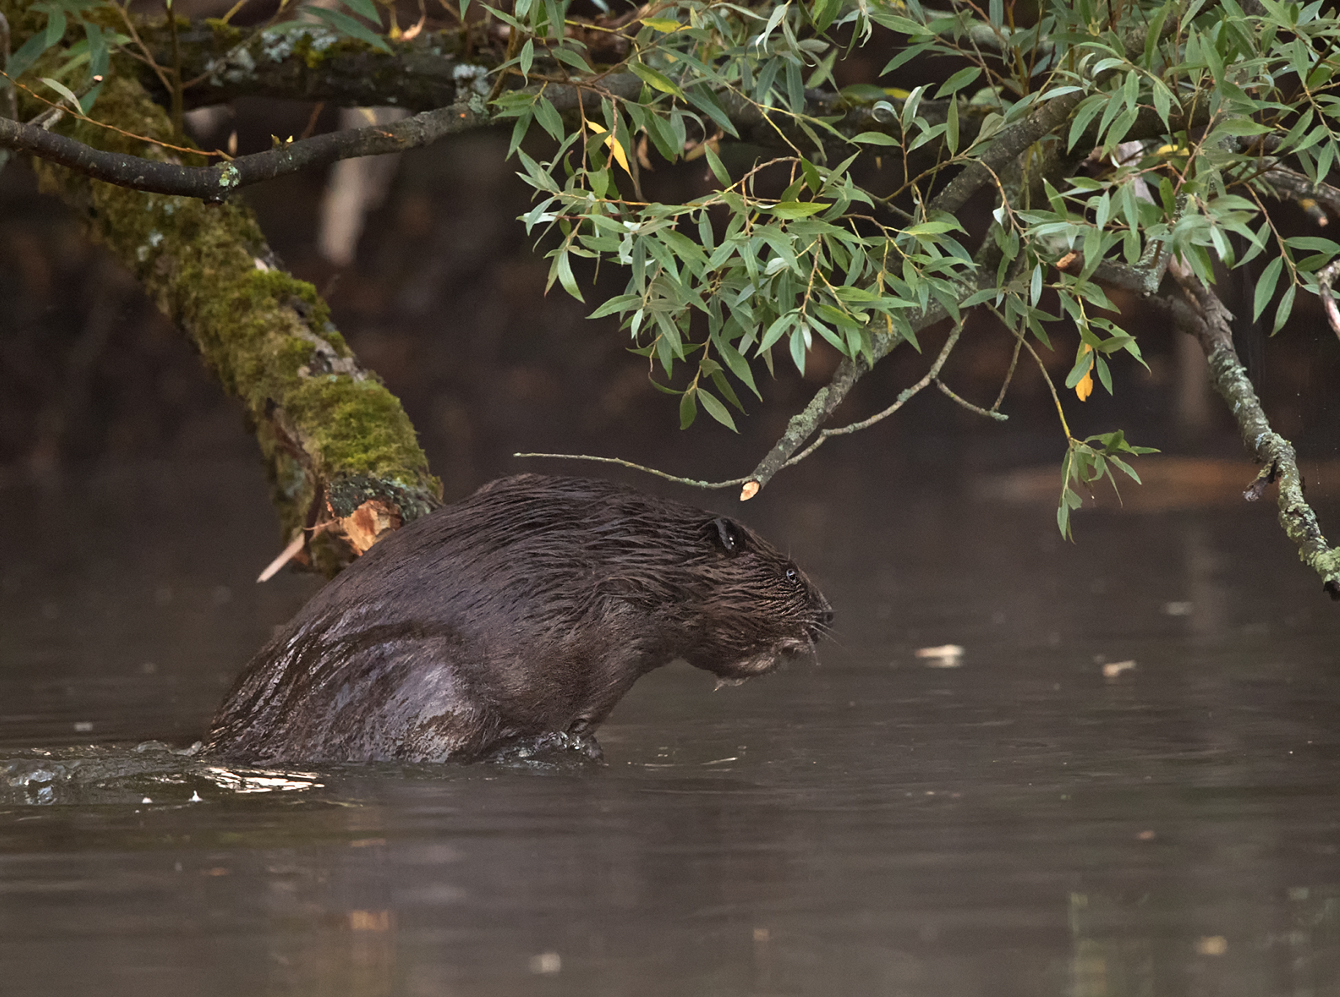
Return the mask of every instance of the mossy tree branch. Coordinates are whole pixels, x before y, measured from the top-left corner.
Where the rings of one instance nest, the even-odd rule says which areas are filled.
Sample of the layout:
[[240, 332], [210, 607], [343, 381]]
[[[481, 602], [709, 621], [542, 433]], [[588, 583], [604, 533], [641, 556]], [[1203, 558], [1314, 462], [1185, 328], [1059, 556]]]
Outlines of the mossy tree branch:
[[[228, 392], [240, 400], [264, 454], [286, 538], [308, 529], [307, 560], [329, 573], [374, 542], [382, 532], [431, 510], [440, 500], [440, 490], [399, 401], [371, 374], [362, 369], [328, 318], [328, 309], [312, 287], [279, 269], [252, 214], [244, 208], [158, 194], [145, 194], [97, 181], [37, 157], [33, 163], [43, 186], [83, 213], [91, 233], [137, 276], [150, 297], [191, 339]], [[97, 105], [101, 118], [129, 132], [166, 141], [171, 137], [171, 123], [132, 75], [118, 75], [108, 82]], [[169, 156], [159, 147], [75, 121], [68, 126], [70, 137], [87, 144], [95, 141], [117, 153], [162, 162]]]
[[1316, 517], [1303, 495], [1303, 483], [1292, 444], [1274, 432], [1232, 342], [1232, 316], [1213, 290], [1175, 261], [1167, 261], [1166, 270], [1177, 282], [1168, 292], [1148, 297], [1148, 275], [1139, 268], [1106, 260], [1095, 269], [1094, 278], [1101, 283], [1146, 295], [1152, 304], [1169, 313], [1180, 329], [1196, 338], [1209, 361], [1211, 386], [1225, 400], [1237, 423], [1246, 448], [1263, 469], [1243, 495], [1249, 501], [1257, 501], [1270, 483], [1278, 484], [1279, 521], [1287, 536], [1299, 547], [1300, 559], [1322, 577], [1324, 590], [1340, 601], [1340, 548], [1331, 548], [1322, 534]]

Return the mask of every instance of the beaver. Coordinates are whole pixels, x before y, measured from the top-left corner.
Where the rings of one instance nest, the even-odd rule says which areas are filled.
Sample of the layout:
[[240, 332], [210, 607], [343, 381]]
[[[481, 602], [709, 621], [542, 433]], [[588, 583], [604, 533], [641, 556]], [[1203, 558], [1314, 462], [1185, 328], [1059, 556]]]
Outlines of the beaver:
[[784, 656], [810, 651], [833, 618], [828, 601], [792, 561], [735, 520], [605, 481], [526, 474], [493, 481], [458, 503], [421, 517], [380, 542], [321, 590], [250, 662], [213, 719], [205, 751], [222, 758], [269, 763], [472, 760], [550, 747], [573, 748], [600, 758], [593, 732], [639, 676], [681, 658], [731, 684], [773, 670]]

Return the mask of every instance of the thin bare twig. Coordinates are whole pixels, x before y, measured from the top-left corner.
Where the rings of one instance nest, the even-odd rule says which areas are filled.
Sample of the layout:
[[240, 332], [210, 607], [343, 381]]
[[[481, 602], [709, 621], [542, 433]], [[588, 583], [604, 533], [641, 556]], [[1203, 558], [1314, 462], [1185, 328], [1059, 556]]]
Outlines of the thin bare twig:
[[249, 0], [238, 0], [226, 13], [221, 20], [221, 24], [228, 24], [232, 18]]
[[177, 20], [172, 0], [165, 0], [173, 63], [170, 113], [174, 135], [179, 138], [183, 133], [183, 95], [182, 60]]
[[[781, 467], [790, 467], [805, 459], [829, 437], [850, 434], [870, 427], [895, 413], [910, 399], [933, 382], [952, 399], [967, 408], [986, 417], [1002, 421], [1009, 417], [1003, 414], [986, 410], [967, 402], [952, 392], [939, 381], [938, 374], [962, 333], [962, 322], [956, 324], [929, 371], [920, 381], [901, 392], [891, 406], [864, 420], [839, 428], [821, 430], [817, 438], [803, 451], [790, 457]], [[529, 453], [514, 453], [513, 457], [579, 460], [615, 464], [637, 470], [677, 483], [710, 490], [716, 490], [743, 485], [742, 501], [752, 497], [759, 490], [756, 476], [750, 476], [715, 482], [676, 476], [656, 469], [618, 458], [573, 454]]]
[[509, 27], [508, 40], [501, 65], [508, 68], [500, 68], [486, 100], [491, 103], [501, 94], [507, 78], [512, 71], [507, 65], [517, 54], [521, 47], [520, 40], [520, 33], [513, 27]]
[[[9, 24], [3, 13], [0, 11], [0, 70], [8, 70], [11, 51], [11, 37]], [[17, 95], [14, 87], [11, 83], [6, 92], [3, 116], [13, 119], [17, 119]], [[0, 165], [3, 165], [3, 159], [0, 159]]]
[[955, 346], [962, 332], [962, 322], [958, 322], [954, 327], [929, 371], [916, 383], [900, 392], [894, 402], [885, 409], [861, 421], [833, 429], [822, 429], [814, 441], [799, 453], [792, 456], [780, 466], [784, 468], [796, 465], [816, 450], [830, 437], [851, 434], [868, 428], [897, 412], [908, 401], [931, 383], [937, 379], [940, 370]]
[[969, 402], [951, 390], [938, 376], [935, 380], [936, 387], [949, 398], [964, 408], [977, 414], [998, 421], [1006, 421], [1009, 416], [994, 409], [986, 409]]
[[997, 397], [990, 409], [991, 412], [997, 412], [1004, 399], [1015, 373], [1022, 345], [1022, 339], [1016, 337], [1011, 360], [1007, 373]]
[[577, 460], [615, 464], [646, 473], [672, 482], [709, 490], [719, 490], [744, 484], [748, 479], [740, 478], [717, 482], [713, 482], [672, 475], [657, 469], [618, 458], [576, 454], [563, 454], [518, 452], [511, 456], [519, 458], [537, 458]]
[[[50, 106], [27, 123], [49, 131], [62, 120], [66, 113], [70, 113], [80, 120], [89, 120], [81, 113], [77, 104], [72, 106], [67, 103], [54, 103], [48, 102]], [[82, 88], [74, 93], [81, 102], [86, 95], [103, 82], [104, 78], [100, 74], [90, 78]], [[27, 92], [32, 93], [28, 88], [24, 87]]]
[[128, 30], [129, 35], [141, 52], [144, 60], [150, 67], [158, 78], [165, 91], [171, 93], [173, 88], [164, 69], [157, 64], [148, 48], [144, 44], [126, 7], [127, 0], [112, 5], [116, 8]]
[[[1060, 400], [1053, 381], [1038, 353], [1027, 340], [1025, 333], [1017, 329], [1011, 329], [1012, 334], [1016, 337], [1017, 342], [1029, 352], [1038, 368], [1040, 373], [1050, 392], [1063, 430], [1068, 440], [1073, 438], [1070, 432]], [[1005, 319], [993, 307], [991, 311], [1005, 324]]]
[[[48, 109], [31, 120], [27, 124], [49, 130], [66, 112], [78, 120], [123, 136], [171, 151], [208, 157], [230, 158], [220, 152], [207, 152], [193, 148], [175, 145], [123, 129], [117, 126], [88, 117], [66, 103], [60, 103], [51, 100], [10, 76], [5, 71], [0, 71], [0, 77], [8, 81], [12, 87], [22, 90], [31, 98], [48, 105]], [[100, 76], [95, 76], [77, 94], [81, 99], [104, 79]], [[25, 148], [21, 143], [13, 143], [12, 148]], [[9, 148], [0, 138], [0, 148]]]

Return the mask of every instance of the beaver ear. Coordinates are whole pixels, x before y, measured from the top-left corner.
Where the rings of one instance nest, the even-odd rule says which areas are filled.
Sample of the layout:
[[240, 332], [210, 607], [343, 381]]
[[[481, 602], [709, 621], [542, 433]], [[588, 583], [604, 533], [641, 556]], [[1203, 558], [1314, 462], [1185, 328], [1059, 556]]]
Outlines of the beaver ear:
[[713, 537], [718, 546], [729, 556], [735, 556], [744, 546], [743, 534], [739, 526], [728, 519], [723, 517], [712, 520]]

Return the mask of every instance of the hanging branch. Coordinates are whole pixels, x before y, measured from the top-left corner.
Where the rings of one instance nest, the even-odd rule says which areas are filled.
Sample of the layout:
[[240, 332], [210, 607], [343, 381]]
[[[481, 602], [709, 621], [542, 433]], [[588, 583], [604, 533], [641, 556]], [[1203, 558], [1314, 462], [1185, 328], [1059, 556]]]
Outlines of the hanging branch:
[[1304, 498], [1303, 483], [1292, 444], [1273, 430], [1233, 345], [1231, 326], [1232, 315], [1207, 285], [1175, 262], [1168, 267], [1183, 293], [1181, 299], [1160, 297], [1152, 299], [1169, 310], [1182, 329], [1196, 337], [1209, 360], [1211, 383], [1233, 413], [1247, 450], [1263, 465], [1260, 474], [1243, 495], [1249, 501], [1257, 501], [1271, 482], [1278, 486], [1279, 521], [1287, 536], [1298, 546], [1300, 559], [1320, 575], [1325, 590], [1334, 600], [1340, 600], [1340, 548], [1331, 548], [1321, 531], [1315, 514]]

